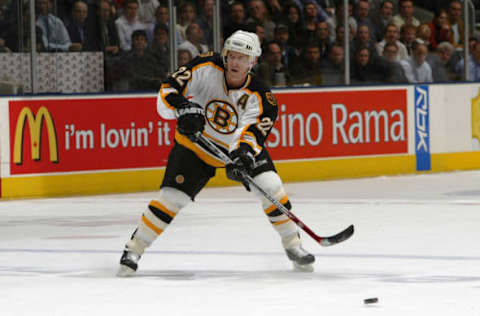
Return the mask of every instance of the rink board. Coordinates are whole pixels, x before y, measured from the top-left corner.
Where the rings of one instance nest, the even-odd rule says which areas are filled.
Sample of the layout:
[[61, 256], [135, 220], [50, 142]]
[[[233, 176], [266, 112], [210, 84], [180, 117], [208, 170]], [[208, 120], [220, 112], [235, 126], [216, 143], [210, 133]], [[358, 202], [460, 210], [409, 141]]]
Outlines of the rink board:
[[[479, 84], [372, 87], [353, 87], [346, 89], [283, 89], [274, 91], [278, 102], [279, 114], [267, 144], [283, 181], [303, 181], [445, 171], [480, 168], [480, 117]], [[160, 185], [175, 129], [175, 121], [164, 121], [156, 115], [155, 95], [99, 96], [75, 96], [0, 98], [0, 120], [1, 198], [11, 198], [113, 193], [156, 190]], [[225, 177], [223, 170], [218, 170], [217, 175], [208, 185], [213, 186], [236, 185]]]

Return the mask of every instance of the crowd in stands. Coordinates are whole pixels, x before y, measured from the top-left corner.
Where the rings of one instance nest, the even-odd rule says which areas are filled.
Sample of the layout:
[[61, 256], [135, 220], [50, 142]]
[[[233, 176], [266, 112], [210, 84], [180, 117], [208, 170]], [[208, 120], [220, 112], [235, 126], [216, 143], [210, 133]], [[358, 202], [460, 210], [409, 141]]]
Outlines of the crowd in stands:
[[[261, 40], [263, 53], [253, 71], [267, 84], [274, 87], [314, 85], [344, 85], [345, 35], [349, 38], [350, 80], [354, 84], [444, 82], [463, 80], [464, 66], [468, 68], [471, 82], [480, 80], [480, 43], [472, 32], [465, 29], [462, 16], [463, 0], [438, 0], [431, 6], [432, 1], [412, 0], [349, 0], [348, 5], [348, 27], [344, 25], [344, 0], [223, 0], [221, 10], [223, 40], [239, 29], [255, 32]], [[36, 47], [38, 52], [104, 52], [106, 90], [156, 90], [170, 70], [169, 17], [167, 0], [36, 0]], [[177, 50], [178, 64], [182, 65], [199, 55], [213, 49], [213, 20], [214, 0], [176, 0], [177, 22], [174, 33]], [[0, 0], [0, 53], [30, 51], [30, 1]], [[464, 33], [468, 32], [471, 57], [466, 66], [463, 59]]]

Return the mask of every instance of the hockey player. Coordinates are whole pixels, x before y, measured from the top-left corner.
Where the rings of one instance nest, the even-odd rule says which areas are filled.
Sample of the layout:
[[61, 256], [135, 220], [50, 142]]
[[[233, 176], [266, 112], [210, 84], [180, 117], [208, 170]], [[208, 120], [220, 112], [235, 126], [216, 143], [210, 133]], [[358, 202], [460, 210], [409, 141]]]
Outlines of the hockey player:
[[[175, 143], [169, 155], [166, 171], [158, 196], [151, 202], [143, 213], [136, 229], [131, 238], [126, 244], [120, 263], [119, 276], [131, 276], [137, 271], [138, 262], [145, 250], [168, 226], [181, 209], [189, 203], [215, 174], [217, 168], [226, 167], [227, 178], [241, 182], [249, 189], [242, 176], [244, 170], [253, 177], [257, 184], [291, 210], [291, 204], [284, 190], [282, 182], [264, 145], [276, 118], [278, 110], [275, 98], [268, 88], [262, 85], [250, 72], [261, 53], [260, 43], [256, 34], [237, 30], [225, 42], [221, 55], [210, 53], [196, 58], [170, 75], [162, 85], [158, 94], [157, 109], [160, 116], [165, 119], [177, 118], [177, 129], [175, 135]], [[312, 271], [315, 258], [302, 248], [297, 226], [275, 206], [258, 192], [253, 192], [261, 199], [264, 211], [273, 227], [280, 235], [282, 244], [289, 259], [299, 268], [303, 270]], [[197, 132], [201, 132], [232, 158], [233, 163], [226, 166], [219, 158], [195, 141]]]

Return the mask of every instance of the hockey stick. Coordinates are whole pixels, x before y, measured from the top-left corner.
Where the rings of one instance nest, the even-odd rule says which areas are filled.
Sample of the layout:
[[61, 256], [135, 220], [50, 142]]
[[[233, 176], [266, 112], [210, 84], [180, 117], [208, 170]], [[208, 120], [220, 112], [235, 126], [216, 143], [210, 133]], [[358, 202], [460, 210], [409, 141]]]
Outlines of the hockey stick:
[[[283, 213], [295, 223], [299, 227], [322, 246], [329, 246], [334, 245], [346, 240], [352, 236], [354, 232], [354, 226], [351, 225], [342, 231], [334, 235], [327, 237], [318, 236], [304, 223], [291, 212], [280, 202], [273, 197], [259, 186], [250, 175], [245, 172], [241, 172], [246, 182], [257, 190]], [[196, 135], [197, 142], [201, 143], [217, 155], [225, 164], [229, 164], [233, 162], [229, 156], [222, 151], [213, 143], [199, 132]]]

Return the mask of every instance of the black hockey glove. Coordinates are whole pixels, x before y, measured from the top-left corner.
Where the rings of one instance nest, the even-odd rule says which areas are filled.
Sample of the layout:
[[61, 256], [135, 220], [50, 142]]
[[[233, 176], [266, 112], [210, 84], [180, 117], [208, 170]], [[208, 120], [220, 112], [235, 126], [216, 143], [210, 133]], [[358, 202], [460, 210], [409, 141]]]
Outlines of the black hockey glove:
[[255, 167], [255, 160], [251, 147], [245, 144], [241, 144], [239, 148], [231, 152], [230, 156], [232, 160], [232, 163], [226, 165], [226, 174], [229, 179], [240, 182], [244, 185], [247, 190], [250, 191], [248, 183], [245, 179], [243, 175], [245, 173], [251, 176]]
[[196, 136], [194, 135], [198, 132], [203, 132], [205, 123], [205, 119], [204, 112], [203, 108], [198, 104], [193, 102], [185, 102], [177, 107], [176, 111], [177, 119], [177, 128], [180, 133], [186, 136], [192, 140], [192, 141], [196, 141]]

